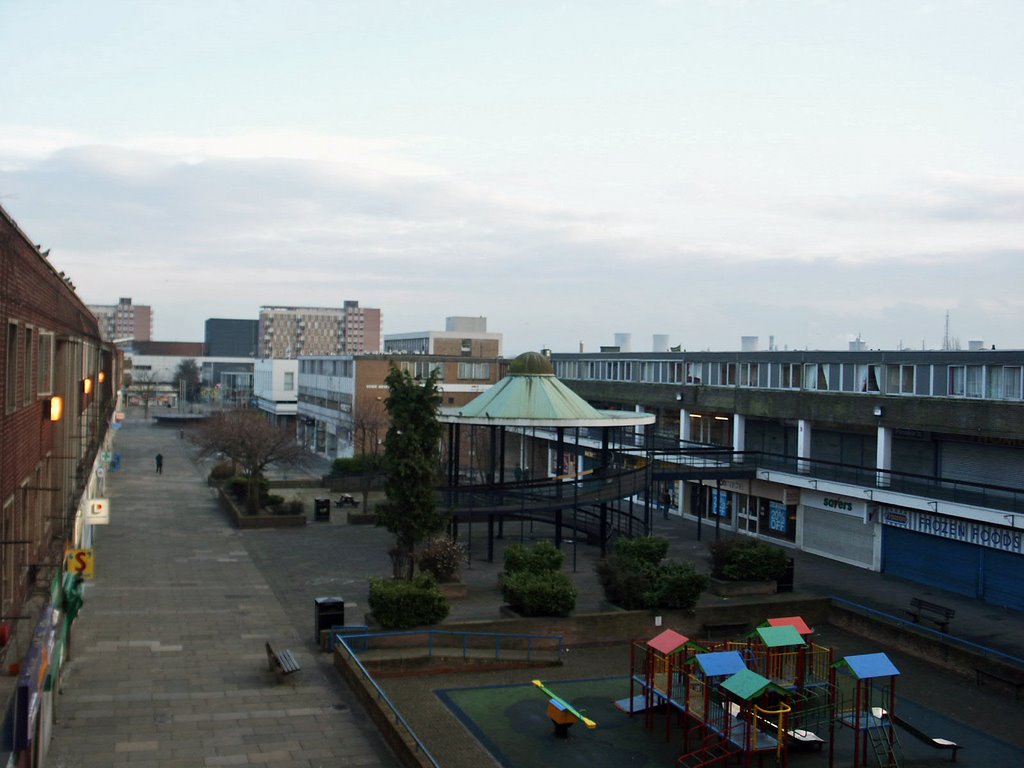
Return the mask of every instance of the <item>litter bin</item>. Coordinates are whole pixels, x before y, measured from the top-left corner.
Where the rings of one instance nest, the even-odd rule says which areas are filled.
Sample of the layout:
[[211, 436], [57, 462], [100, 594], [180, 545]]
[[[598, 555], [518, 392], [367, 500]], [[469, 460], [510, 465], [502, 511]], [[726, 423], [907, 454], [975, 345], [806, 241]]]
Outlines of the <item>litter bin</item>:
[[793, 557], [787, 560], [786, 568], [782, 576], [777, 581], [777, 593], [791, 593], [794, 589], [794, 573], [795, 565]]
[[345, 603], [342, 597], [319, 597], [314, 599], [315, 607], [315, 643], [320, 644], [321, 631], [328, 630], [333, 626], [341, 626], [345, 624], [344, 616], [345, 610]]
[[330, 521], [330, 498], [315, 498], [314, 503], [314, 518], [315, 522]]

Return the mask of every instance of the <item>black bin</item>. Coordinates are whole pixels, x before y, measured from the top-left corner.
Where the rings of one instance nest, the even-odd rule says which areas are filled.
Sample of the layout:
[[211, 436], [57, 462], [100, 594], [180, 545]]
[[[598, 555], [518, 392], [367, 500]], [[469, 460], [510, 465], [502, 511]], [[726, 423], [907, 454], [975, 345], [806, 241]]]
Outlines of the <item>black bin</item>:
[[777, 581], [777, 593], [790, 593], [794, 591], [794, 575], [795, 565], [793, 557], [787, 560], [786, 568], [782, 576]]
[[315, 642], [319, 644], [322, 631], [329, 630], [333, 626], [344, 626], [345, 603], [342, 597], [319, 597], [314, 599], [315, 609]]
[[330, 498], [314, 498], [314, 518], [315, 522], [330, 521]]

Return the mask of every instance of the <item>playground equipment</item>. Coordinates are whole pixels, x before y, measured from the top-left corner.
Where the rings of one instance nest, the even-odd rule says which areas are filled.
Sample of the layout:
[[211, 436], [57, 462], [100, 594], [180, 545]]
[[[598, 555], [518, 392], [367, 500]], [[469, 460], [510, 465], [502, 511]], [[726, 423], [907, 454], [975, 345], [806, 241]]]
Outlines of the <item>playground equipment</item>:
[[549, 699], [547, 710], [548, 717], [553, 721], [555, 735], [561, 738], [566, 738], [570, 727], [580, 720], [589, 729], [594, 729], [597, 724], [572, 707], [569, 703], [551, 691], [539, 680], [534, 679], [531, 683], [539, 688]]
[[[850, 728], [853, 732], [853, 768], [871, 764], [887, 768], [898, 768], [902, 761], [902, 749], [890, 715], [896, 710], [895, 681], [900, 672], [884, 652], [843, 657], [832, 665], [831, 681], [835, 696], [835, 710], [830, 731], [829, 764], [833, 765], [835, 726]], [[869, 748], [875, 759], [873, 763], [869, 763]]]

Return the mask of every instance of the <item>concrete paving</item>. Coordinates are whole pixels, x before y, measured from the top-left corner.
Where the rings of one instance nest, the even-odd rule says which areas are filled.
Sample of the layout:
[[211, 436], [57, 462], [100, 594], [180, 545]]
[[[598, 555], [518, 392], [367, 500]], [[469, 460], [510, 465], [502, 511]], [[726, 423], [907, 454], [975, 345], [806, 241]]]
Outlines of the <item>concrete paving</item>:
[[[95, 543], [97, 576], [86, 588], [85, 605], [73, 633], [72, 659], [65, 676], [51, 756], [57, 766], [207, 766], [230, 765], [300, 766], [397, 765], [396, 760], [314, 641], [314, 600], [319, 597], [343, 597], [348, 624], [362, 623], [370, 576], [389, 577], [390, 534], [372, 526], [347, 525], [345, 511], [332, 507], [330, 521], [312, 522], [302, 528], [238, 531], [226, 520], [205, 480], [209, 465], [196, 464], [192, 445], [173, 427], [160, 427], [133, 412], [116, 438], [115, 449], [123, 455], [120, 470], [109, 475], [112, 523], [98, 530]], [[1024, 659], [1024, 615], [796, 551], [796, 592], [837, 596], [900, 617], [914, 595], [956, 608], [950, 634]], [[1005, 694], [941, 672], [892, 648], [897, 666], [917, 681], [903, 690], [925, 700], [939, 696], [957, 719], [1024, 744], [1017, 727], [1024, 705]], [[387, 689], [445, 767], [489, 764], [490, 759], [458, 723], [436, 706], [435, 688], [501, 683], [499, 676], [389, 681]], [[485, 530], [479, 525], [462, 533], [472, 555], [463, 576], [470, 596], [452, 602], [451, 620], [497, 617], [501, 599], [497, 584], [502, 555], [487, 563]], [[706, 545], [716, 532], [705, 524], [698, 541], [695, 522], [655, 517], [655, 534], [670, 537], [670, 556], [706, 568]], [[567, 567], [579, 591], [578, 612], [598, 611], [603, 597], [593, 570], [598, 554], [595, 546], [566, 543]], [[620, 648], [576, 649], [553, 679], [625, 673], [629, 653]], [[264, 641], [292, 649], [303, 666], [291, 685], [277, 683], [265, 664]], [[551, 535], [542, 526], [507, 525], [504, 542], [540, 540]], [[824, 630], [849, 653], [870, 651], [869, 642]], [[274, 492], [310, 502], [324, 489], [295, 487]], [[155, 453], [164, 454], [163, 474], [155, 474]], [[326, 472], [327, 463], [319, 461], [307, 474]], [[506, 678], [522, 682], [521, 670]]]
[[[246, 550], [242, 534], [227, 523], [179, 431], [144, 421], [140, 413], [129, 416], [116, 439], [115, 449], [123, 456], [120, 470], [109, 474], [108, 489], [112, 510], [111, 523], [97, 530], [95, 541], [96, 576], [85, 588], [85, 604], [73, 630], [71, 657], [57, 704], [58, 719], [48, 763], [67, 768], [172, 768], [255, 765], [277, 768], [313, 768], [323, 766], [394, 766], [398, 763], [329, 662], [329, 657], [316, 652], [312, 642], [312, 605], [301, 623], [294, 620]], [[303, 669], [281, 684], [268, 669], [264, 643], [268, 640], [293, 651]], [[162, 474], [156, 474], [154, 458], [159, 451], [164, 457]]]

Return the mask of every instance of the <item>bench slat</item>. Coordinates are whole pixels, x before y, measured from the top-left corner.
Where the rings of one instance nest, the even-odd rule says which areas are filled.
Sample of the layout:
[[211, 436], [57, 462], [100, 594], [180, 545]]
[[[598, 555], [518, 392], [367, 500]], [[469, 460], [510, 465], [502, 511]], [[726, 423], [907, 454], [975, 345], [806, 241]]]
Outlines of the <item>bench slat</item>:
[[291, 674], [300, 670], [301, 666], [290, 650], [284, 650], [276, 651], [268, 641], [265, 645], [268, 659], [268, 663], [272, 671], [275, 671], [283, 675]]

